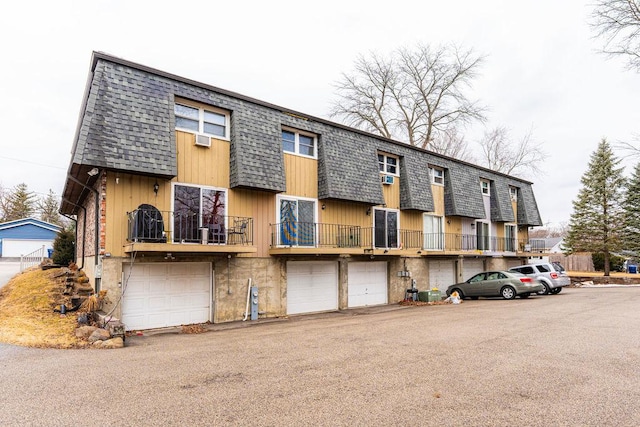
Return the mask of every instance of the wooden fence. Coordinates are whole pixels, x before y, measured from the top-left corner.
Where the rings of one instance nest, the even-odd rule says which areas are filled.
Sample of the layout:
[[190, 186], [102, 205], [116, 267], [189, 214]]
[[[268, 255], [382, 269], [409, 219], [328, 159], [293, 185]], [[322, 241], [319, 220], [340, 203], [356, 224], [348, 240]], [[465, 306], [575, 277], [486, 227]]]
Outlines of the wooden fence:
[[578, 253], [567, 256], [562, 254], [549, 254], [549, 262], [559, 262], [567, 271], [571, 271], [594, 272], [595, 270], [592, 259], [591, 253]]

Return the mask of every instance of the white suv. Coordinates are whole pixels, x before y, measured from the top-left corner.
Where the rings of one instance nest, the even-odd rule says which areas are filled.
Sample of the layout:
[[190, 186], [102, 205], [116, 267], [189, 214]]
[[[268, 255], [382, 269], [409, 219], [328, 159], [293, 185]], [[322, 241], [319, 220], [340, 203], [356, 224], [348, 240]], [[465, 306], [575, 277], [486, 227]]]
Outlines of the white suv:
[[519, 266], [510, 268], [509, 270], [521, 273], [529, 277], [538, 279], [544, 287], [543, 291], [538, 292], [539, 295], [552, 294], [557, 294], [561, 292], [562, 287], [570, 285], [570, 279], [561, 266], [545, 262], [537, 263]]

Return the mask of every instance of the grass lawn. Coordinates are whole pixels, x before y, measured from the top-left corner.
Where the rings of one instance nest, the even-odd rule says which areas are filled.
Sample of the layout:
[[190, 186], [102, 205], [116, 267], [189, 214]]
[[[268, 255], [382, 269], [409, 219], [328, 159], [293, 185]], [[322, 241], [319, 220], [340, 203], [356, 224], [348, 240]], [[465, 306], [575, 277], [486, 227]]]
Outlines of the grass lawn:
[[36, 267], [15, 276], [0, 291], [0, 342], [31, 347], [64, 348], [78, 348], [87, 346], [87, 342], [76, 338], [75, 331], [77, 324], [76, 312], [65, 315], [53, 311], [63, 300], [62, 295], [65, 285], [62, 278], [53, 277], [61, 271], [57, 269], [42, 270]]

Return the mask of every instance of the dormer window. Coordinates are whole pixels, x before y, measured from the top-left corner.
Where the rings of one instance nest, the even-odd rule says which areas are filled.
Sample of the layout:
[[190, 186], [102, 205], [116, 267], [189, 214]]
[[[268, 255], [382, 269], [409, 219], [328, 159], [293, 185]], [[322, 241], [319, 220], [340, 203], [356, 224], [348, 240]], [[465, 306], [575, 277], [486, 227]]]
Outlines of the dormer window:
[[429, 167], [429, 171], [431, 179], [432, 184], [440, 185], [444, 185], [444, 169], [438, 167], [432, 166], [433, 167]]
[[194, 133], [207, 135], [221, 139], [229, 140], [228, 130], [229, 128], [229, 113], [212, 107], [198, 107], [177, 102], [174, 107], [175, 117], [175, 125], [176, 129]]
[[282, 143], [283, 151], [286, 152], [303, 156], [316, 158], [316, 153], [317, 139], [315, 135], [308, 133], [291, 129], [286, 129], [282, 128]]
[[509, 187], [510, 194], [510, 198], [512, 202], [517, 202], [518, 196], [518, 189], [515, 187]]
[[394, 175], [399, 175], [399, 169], [398, 165], [399, 161], [398, 157], [390, 155], [384, 154], [378, 154], [379, 172]]
[[489, 196], [490, 194], [490, 182], [487, 180], [481, 180], [481, 190], [483, 195], [485, 196]]

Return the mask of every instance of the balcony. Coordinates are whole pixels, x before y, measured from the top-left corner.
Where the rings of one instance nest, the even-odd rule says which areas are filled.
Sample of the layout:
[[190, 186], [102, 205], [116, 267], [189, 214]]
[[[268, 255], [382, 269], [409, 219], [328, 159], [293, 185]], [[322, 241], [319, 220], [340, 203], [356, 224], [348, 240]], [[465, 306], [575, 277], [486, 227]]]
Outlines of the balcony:
[[347, 225], [316, 223], [289, 222], [270, 225], [270, 255], [287, 254], [342, 254], [401, 255], [406, 256], [480, 253], [488, 255], [495, 254], [509, 254], [525, 256], [524, 252], [542, 253], [543, 241], [531, 240], [525, 243], [513, 238], [503, 238], [480, 236], [474, 234], [428, 233], [412, 230], [387, 230], [383, 228], [366, 227]]
[[128, 228], [127, 239], [129, 244], [125, 245], [125, 252], [141, 251], [156, 252], [168, 252], [235, 253], [252, 253], [257, 251], [253, 243], [253, 218], [232, 216], [214, 215], [204, 215], [192, 213], [180, 213], [168, 211], [160, 211], [151, 206], [146, 206], [127, 213]]

